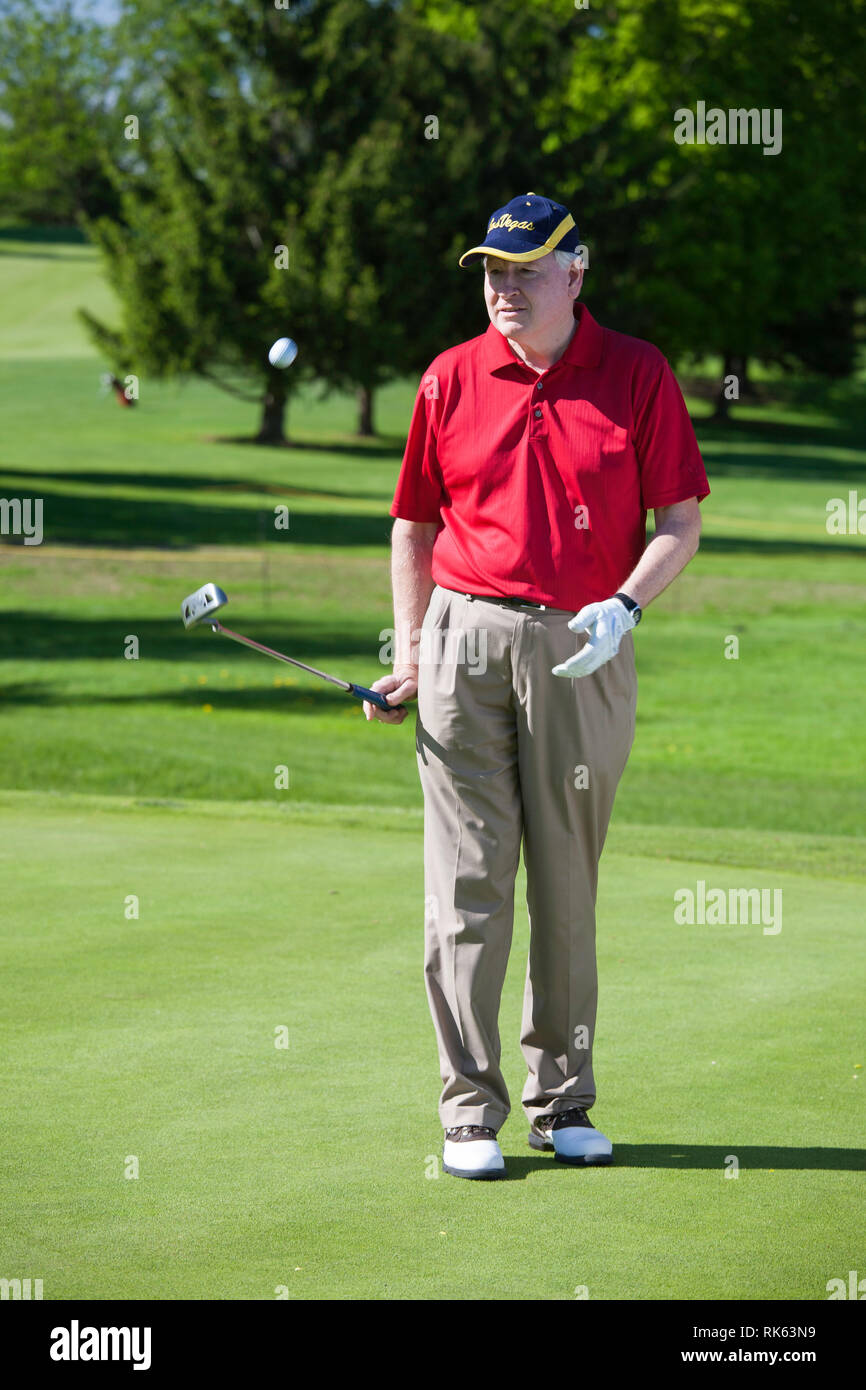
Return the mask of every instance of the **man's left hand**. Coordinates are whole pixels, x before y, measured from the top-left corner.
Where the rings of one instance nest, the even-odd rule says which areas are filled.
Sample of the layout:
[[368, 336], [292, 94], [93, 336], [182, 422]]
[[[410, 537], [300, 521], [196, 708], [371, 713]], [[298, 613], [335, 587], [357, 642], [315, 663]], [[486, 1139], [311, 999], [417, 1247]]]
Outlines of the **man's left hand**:
[[567, 661], [552, 668], [553, 675], [576, 678], [591, 674], [617, 654], [623, 635], [636, 625], [631, 613], [619, 599], [613, 598], [584, 606], [567, 625], [574, 632], [589, 632], [589, 639], [578, 653]]

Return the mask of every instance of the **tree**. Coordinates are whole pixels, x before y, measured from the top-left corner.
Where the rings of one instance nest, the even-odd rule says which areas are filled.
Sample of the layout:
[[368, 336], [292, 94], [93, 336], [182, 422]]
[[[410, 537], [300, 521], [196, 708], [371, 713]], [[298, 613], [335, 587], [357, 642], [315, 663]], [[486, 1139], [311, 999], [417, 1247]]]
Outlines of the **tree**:
[[[82, 314], [94, 338], [119, 366], [158, 377], [194, 373], [261, 407], [259, 441], [282, 442], [284, 408], [292, 390], [313, 372], [307, 353], [286, 373], [268, 365], [267, 346], [285, 333], [286, 311], [290, 308], [293, 337], [302, 342], [314, 334], [320, 315], [314, 266], [298, 230], [308, 179], [305, 156], [306, 133], [299, 102], [299, 80], [314, 33], [310, 17], [266, 9], [254, 17], [232, 2], [218, 14], [200, 4], [178, 10], [146, 0], [126, 5], [122, 20], [129, 66], [125, 104], [132, 113], [142, 104], [135, 144], [105, 157], [119, 197], [119, 215], [89, 220], [88, 231], [102, 251], [122, 308], [122, 327], [113, 331], [86, 313]], [[267, 51], [289, 24], [292, 32], [279, 46], [279, 62], [254, 62], [252, 37]], [[278, 80], [293, 75], [288, 103], [278, 99]]]
[[[480, 236], [487, 213], [538, 172], [537, 151], [523, 136], [537, 100], [528, 73], [519, 77], [508, 35], [527, 23], [517, 0], [494, 0], [484, 41], [438, 32], [410, 5], [372, 5], [366, 0], [310, 0], [287, 11], [226, 1], [217, 13], [202, 4], [169, 9], [159, 0], [130, 0], [121, 19], [129, 71], [122, 104], [128, 112], [145, 105], [134, 145], [116, 139], [111, 165], [121, 211], [87, 225], [104, 254], [123, 309], [123, 327], [113, 331], [85, 315], [94, 338], [123, 367], [161, 375], [192, 371], [263, 404], [259, 439], [279, 442], [287, 393], [306, 377], [359, 392], [362, 431], [372, 429], [372, 394], [386, 379], [423, 368], [445, 343], [484, 329], [482, 300], [456, 262], [467, 235]], [[526, 31], [523, 56], [551, 89], [566, 71], [559, 20]], [[263, 362], [266, 344], [288, 331], [302, 349], [289, 373], [276, 373]]]
[[[866, 27], [863, 0], [841, 7], [827, 0], [794, 10], [787, 0], [764, 0], [754, 7], [683, 0], [674, 8], [641, 0], [623, 0], [615, 6], [593, 10], [592, 23], [581, 36], [564, 113], [561, 145], [570, 147], [575, 172], [567, 183], [576, 206], [586, 208], [595, 273], [586, 281], [613, 326], [656, 340], [670, 356], [720, 354], [730, 371], [736, 364], [745, 382], [749, 359], [850, 371], [866, 279], [862, 137], [866, 114], [860, 76], [866, 62]], [[711, 107], [782, 111], [782, 152], [765, 156], [761, 145], [674, 143], [674, 113], [702, 101]], [[719, 411], [728, 408], [720, 391]]]
[[[330, 101], [316, 119], [330, 122], [328, 147], [305, 219], [305, 230], [323, 249], [323, 292], [328, 304], [328, 327], [318, 354], [320, 375], [332, 386], [359, 388], [362, 433], [372, 430], [371, 403], [376, 388], [392, 377], [422, 371], [445, 346], [484, 331], [488, 323], [478, 273], [457, 268], [460, 253], [482, 236], [489, 211], [532, 183], [539, 171], [538, 150], [530, 132], [538, 99], [533, 82], [517, 74], [520, 59], [549, 92], [561, 86], [569, 67], [562, 45], [563, 19], [531, 25], [517, 0], [494, 0], [480, 22], [455, 34], [431, 21], [424, 5], [406, 6], [386, 19], [371, 5], [344, 4], [333, 9], [328, 48], [319, 54], [340, 91], [354, 86], [350, 66], [361, 62], [371, 87], [367, 129], [353, 129], [358, 117]], [[375, 31], [358, 35], [358, 21]]]
[[112, 84], [116, 62], [107, 30], [65, 2], [48, 15], [25, 0], [5, 0], [0, 22], [0, 53], [3, 57], [0, 84], [0, 204], [6, 214], [23, 222], [73, 224], [82, 214], [99, 215], [114, 209], [113, 188], [103, 169], [101, 155], [112, 119]]

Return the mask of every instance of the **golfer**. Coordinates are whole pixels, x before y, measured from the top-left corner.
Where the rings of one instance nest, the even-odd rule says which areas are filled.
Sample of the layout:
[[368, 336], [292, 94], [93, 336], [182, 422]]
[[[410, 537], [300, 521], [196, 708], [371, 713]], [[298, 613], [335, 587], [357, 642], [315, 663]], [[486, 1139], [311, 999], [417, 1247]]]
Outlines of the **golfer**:
[[[396, 632], [393, 671], [374, 683], [395, 705], [417, 697], [416, 752], [425, 805], [425, 981], [440, 1057], [444, 1169], [464, 1178], [500, 1178], [506, 1169], [497, 1136], [511, 1109], [502, 1071], [498, 1013], [513, 929], [514, 882], [523, 843], [531, 936], [520, 1044], [528, 1070], [522, 1097], [531, 1145], [574, 1165], [612, 1162], [612, 1143], [588, 1118], [597, 1097], [592, 1062], [597, 1006], [595, 915], [598, 867], [617, 788], [634, 738], [636, 689], [633, 631], [646, 608], [694, 557], [700, 534], [699, 503], [710, 489], [681, 391], [662, 352], [647, 342], [601, 327], [579, 299], [584, 269], [577, 228], [565, 206], [528, 192], [492, 213], [483, 241], [460, 257], [461, 267], [483, 260], [487, 331], [438, 355], [420, 383], [393, 505], [392, 574]], [[365, 702], [366, 718], [399, 724], [407, 711], [383, 712]], [[654, 511], [655, 535], [646, 543], [646, 513]]]

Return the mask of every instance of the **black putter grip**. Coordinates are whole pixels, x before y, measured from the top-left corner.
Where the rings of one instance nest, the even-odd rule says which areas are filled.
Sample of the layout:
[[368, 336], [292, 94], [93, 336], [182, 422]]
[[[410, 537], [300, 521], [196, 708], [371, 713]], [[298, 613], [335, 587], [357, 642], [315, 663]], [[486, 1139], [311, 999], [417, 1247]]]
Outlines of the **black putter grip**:
[[358, 685], [351, 684], [351, 693], [355, 698], [368, 701], [379, 708], [389, 712], [404, 710], [406, 708], [403, 704], [393, 705], [389, 704], [383, 693], [371, 690]]

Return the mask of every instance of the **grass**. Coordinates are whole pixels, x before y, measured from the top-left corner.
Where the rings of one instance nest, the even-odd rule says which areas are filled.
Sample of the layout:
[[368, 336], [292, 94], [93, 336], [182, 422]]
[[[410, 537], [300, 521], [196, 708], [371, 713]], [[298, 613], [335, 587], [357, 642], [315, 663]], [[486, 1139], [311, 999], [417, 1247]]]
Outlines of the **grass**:
[[[73, 319], [77, 302], [112, 310], [90, 248], [0, 232], [0, 390], [5, 401], [0, 496], [43, 499], [45, 542], [31, 548], [0, 537], [0, 862], [4, 871], [2, 1044], [5, 1054], [0, 1275], [42, 1277], [49, 1298], [272, 1298], [277, 1285], [299, 1298], [571, 1299], [582, 1284], [594, 1299], [818, 1298], [862, 1253], [862, 1042], [856, 993], [862, 920], [866, 537], [827, 535], [826, 502], [866, 485], [863, 384], [779, 383], [774, 404], [738, 407], [729, 427], [698, 423], [711, 483], [700, 553], [683, 578], [651, 607], [636, 639], [640, 691], [637, 733], [602, 864], [599, 912], [598, 1120], [617, 1146], [614, 1168], [576, 1173], [528, 1150], [518, 1102], [524, 1071], [517, 1040], [528, 929], [520, 879], [515, 941], [501, 1010], [505, 1070], [516, 1108], [502, 1134], [511, 1180], [488, 1186], [437, 1177], [439, 1075], [421, 975], [422, 815], [410, 718], [398, 729], [366, 724], [358, 706], [322, 684], [179, 623], [180, 599], [210, 578], [227, 588], [236, 627], [318, 666], [369, 684], [391, 625], [387, 518], [415, 385], [398, 381], [379, 396], [377, 440], [354, 440], [354, 402], [303, 390], [291, 405], [291, 451], [233, 443], [255, 425], [248, 408], [202, 384], [142, 383], [140, 405], [128, 411], [98, 393], [101, 370]], [[702, 878], [709, 886], [782, 888], [785, 925], [776, 938], [753, 927], [676, 927], [672, 894]], [[289, 531], [273, 531], [273, 508], [288, 505]], [[739, 1158], [740, 1178], [724, 1178], [727, 1156]]]
[[[664, 861], [658, 849], [679, 850], [679, 837], [657, 833], [651, 856], [610, 845], [600, 896], [599, 1121], [617, 1137], [617, 1164], [609, 1170], [571, 1171], [528, 1149], [519, 1104], [501, 1133], [510, 1179], [494, 1187], [457, 1182], [439, 1173], [435, 1050], [424, 998], [414, 920], [422, 891], [417, 819], [391, 815], [383, 825], [348, 810], [335, 818], [215, 803], [206, 811], [28, 797], [3, 801], [6, 964], [4, 1134], [17, 1162], [2, 1177], [4, 1267], [39, 1272], [47, 1298], [268, 1299], [284, 1284], [293, 1299], [571, 1299], [582, 1284], [593, 1299], [822, 1298], [827, 1280], [856, 1266], [862, 1233], [862, 1038], [857, 1020], [861, 889], [831, 877], [743, 871], [698, 861]], [[760, 927], [676, 927], [672, 893], [702, 877], [717, 887], [751, 882], [782, 887], [786, 913], [779, 937], [763, 936]], [[524, 1074], [517, 1042], [527, 929], [521, 879], [515, 941], [503, 1005], [504, 1066], [513, 1097]], [[129, 894], [140, 896], [138, 919], [123, 915]], [[733, 1154], [741, 1167], [736, 1181], [725, 1177]], [[287, 1029], [287, 1048], [274, 1046], [278, 1028]]]
[[97, 317], [113, 315], [116, 301], [108, 285], [104, 282], [93, 247], [66, 232], [61, 241], [35, 235], [39, 229], [18, 229], [6, 226], [0, 229], [0, 297], [3, 307], [0, 317], [0, 358], [38, 363], [46, 358], [91, 359], [94, 350], [77, 315], [78, 307], [86, 307]]

